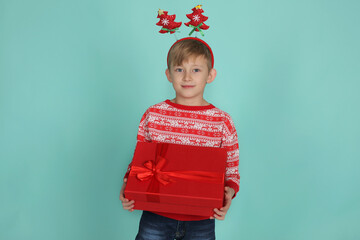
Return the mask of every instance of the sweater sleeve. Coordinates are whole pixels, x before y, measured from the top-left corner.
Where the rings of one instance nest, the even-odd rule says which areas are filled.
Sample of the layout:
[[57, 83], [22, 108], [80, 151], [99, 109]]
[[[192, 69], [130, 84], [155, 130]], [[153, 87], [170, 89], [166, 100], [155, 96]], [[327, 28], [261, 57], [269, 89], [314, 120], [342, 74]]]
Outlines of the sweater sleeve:
[[235, 190], [234, 198], [239, 190], [240, 177], [238, 169], [239, 163], [239, 151], [238, 138], [234, 123], [231, 117], [227, 114], [225, 118], [224, 125], [223, 134], [222, 145], [227, 151], [227, 157], [225, 177], [225, 186], [229, 186]]
[[[140, 122], [137, 135], [137, 142], [151, 142], [151, 140], [148, 129], [148, 125], [149, 113], [150, 112], [148, 108], [145, 113], [143, 115], [140, 121]], [[131, 168], [132, 162], [128, 165], [127, 171], [124, 177], [124, 178], [128, 178], [129, 173]]]

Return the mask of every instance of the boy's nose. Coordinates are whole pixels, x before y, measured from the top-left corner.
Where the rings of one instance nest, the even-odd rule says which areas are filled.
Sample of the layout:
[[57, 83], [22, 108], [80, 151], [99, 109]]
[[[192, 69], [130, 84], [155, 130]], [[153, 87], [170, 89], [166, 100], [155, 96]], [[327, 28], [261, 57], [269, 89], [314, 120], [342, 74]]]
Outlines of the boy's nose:
[[190, 72], [185, 72], [184, 77], [184, 81], [191, 81], [192, 79], [191, 80], [191, 76]]

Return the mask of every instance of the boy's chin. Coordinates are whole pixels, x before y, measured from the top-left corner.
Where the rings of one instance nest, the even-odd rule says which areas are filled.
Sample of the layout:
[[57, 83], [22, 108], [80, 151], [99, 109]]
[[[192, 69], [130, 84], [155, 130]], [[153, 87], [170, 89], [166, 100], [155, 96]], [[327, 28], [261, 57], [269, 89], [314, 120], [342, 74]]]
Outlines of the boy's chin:
[[193, 95], [187, 94], [177, 94], [177, 97], [185, 100], [191, 100], [199, 98], [199, 96], [197, 95], [191, 94]]

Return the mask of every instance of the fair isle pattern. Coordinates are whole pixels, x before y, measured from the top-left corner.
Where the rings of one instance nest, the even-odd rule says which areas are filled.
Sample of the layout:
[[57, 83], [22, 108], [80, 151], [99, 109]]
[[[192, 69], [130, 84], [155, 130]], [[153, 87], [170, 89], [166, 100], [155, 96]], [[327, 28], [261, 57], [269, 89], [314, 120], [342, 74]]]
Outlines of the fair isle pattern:
[[227, 164], [225, 176], [225, 182], [237, 192], [239, 188], [239, 182], [240, 178], [238, 170], [239, 160], [239, 150], [237, 134], [234, 124], [229, 114], [215, 107], [209, 109], [195, 110], [187, 110], [175, 107], [163, 101], [148, 108], [142, 117], [140, 122], [137, 140], [144, 142], [160, 142], [207, 147], [221, 147], [227, 149]]

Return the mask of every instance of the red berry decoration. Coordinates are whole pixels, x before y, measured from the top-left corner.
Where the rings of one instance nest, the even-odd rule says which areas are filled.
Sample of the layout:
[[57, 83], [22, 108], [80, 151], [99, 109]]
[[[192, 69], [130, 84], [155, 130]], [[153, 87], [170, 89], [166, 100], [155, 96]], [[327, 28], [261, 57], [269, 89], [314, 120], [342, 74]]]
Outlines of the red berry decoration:
[[189, 37], [194, 31], [199, 32], [200, 32], [203, 37], [204, 35], [204, 34], [202, 30], [206, 30], [210, 27], [204, 23], [208, 18], [208, 17], [201, 14], [204, 12], [201, 7], [202, 7], [202, 5], [198, 5], [192, 9], [193, 13], [185, 15], [190, 19], [190, 22], [186, 23], [184, 23], [186, 26], [191, 27], [193, 28], [191, 32], [189, 33]]
[[177, 32], [180, 26], [181, 26], [182, 22], [175, 22], [176, 15], [168, 15], [168, 11], [166, 11], [159, 9], [157, 18], [161, 18], [160, 19], [158, 23], [155, 25], [162, 26], [162, 28], [159, 32], [163, 34], [168, 32], [171, 34], [175, 33], [176, 30]]

